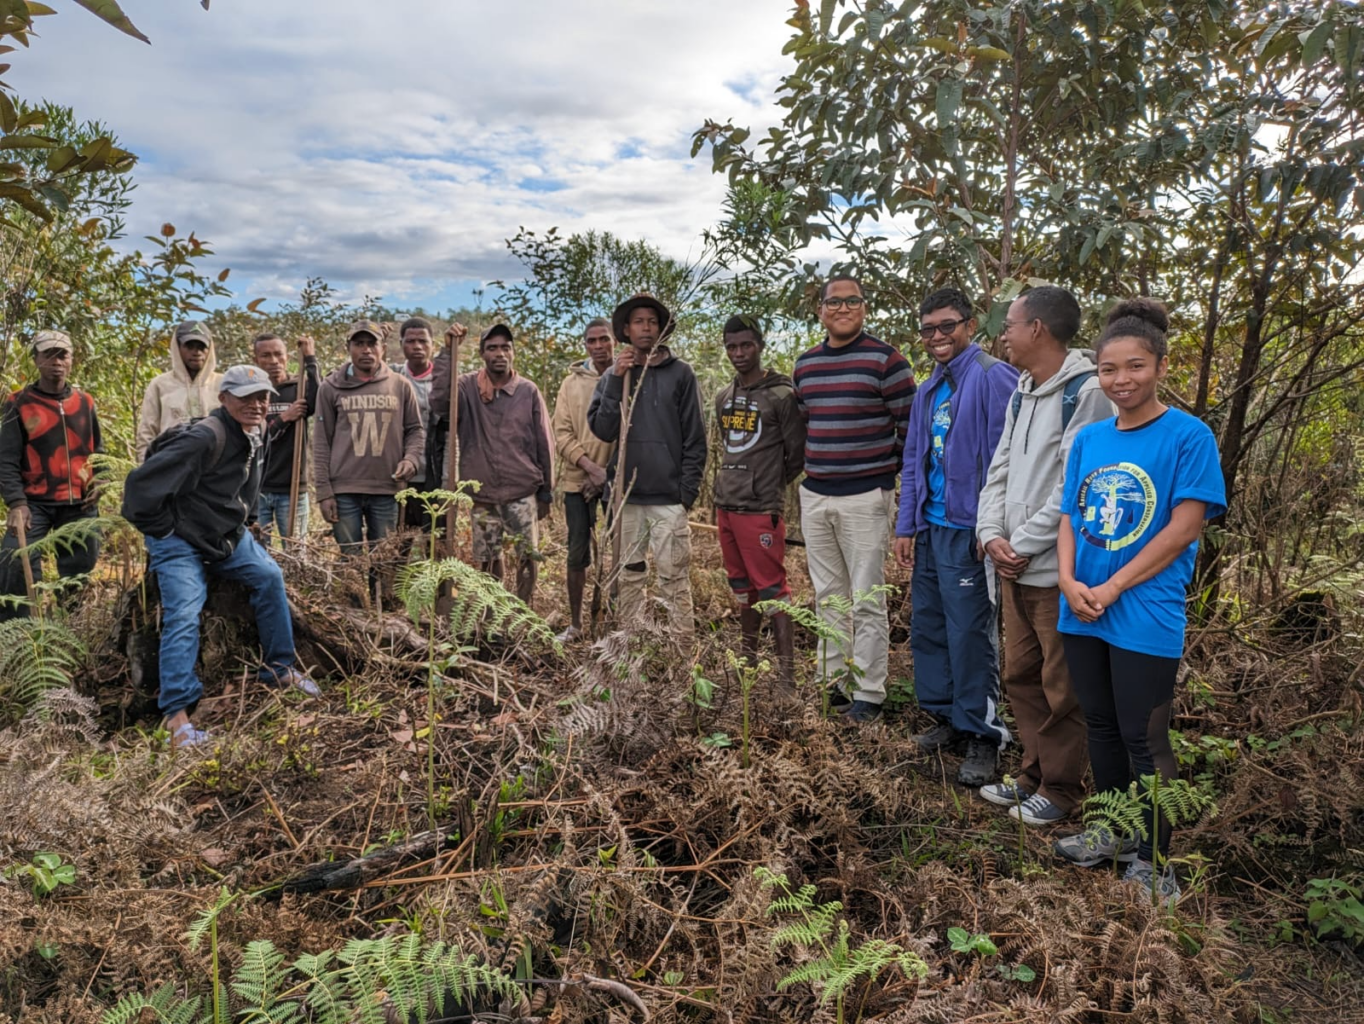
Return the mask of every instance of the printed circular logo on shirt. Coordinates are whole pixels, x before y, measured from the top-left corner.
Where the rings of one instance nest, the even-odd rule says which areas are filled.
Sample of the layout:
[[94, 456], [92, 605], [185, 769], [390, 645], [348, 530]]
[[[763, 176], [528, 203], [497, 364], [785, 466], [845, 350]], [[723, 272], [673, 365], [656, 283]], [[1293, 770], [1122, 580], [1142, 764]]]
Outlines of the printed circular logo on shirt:
[[1138, 541], [1144, 534], [1154, 518], [1157, 499], [1156, 489], [1151, 479], [1141, 467], [1131, 463], [1122, 462], [1097, 468], [1085, 478], [1078, 490], [1078, 504], [1081, 517], [1080, 532], [1086, 541], [1109, 551], [1120, 550]]
[[762, 437], [762, 421], [757, 402], [744, 395], [735, 395], [723, 411], [720, 424], [724, 439], [725, 451], [730, 455], [740, 454], [754, 447]]

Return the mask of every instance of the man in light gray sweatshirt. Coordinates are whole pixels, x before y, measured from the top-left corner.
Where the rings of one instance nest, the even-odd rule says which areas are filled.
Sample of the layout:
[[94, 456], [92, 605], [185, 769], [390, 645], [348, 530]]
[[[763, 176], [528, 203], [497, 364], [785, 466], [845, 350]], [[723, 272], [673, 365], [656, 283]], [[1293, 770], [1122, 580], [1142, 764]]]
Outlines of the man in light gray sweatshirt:
[[1014, 783], [983, 786], [980, 795], [1030, 825], [1052, 824], [1072, 814], [1083, 799], [1088, 758], [1085, 719], [1074, 694], [1057, 625], [1059, 595], [1056, 545], [1065, 465], [1073, 438], [1087, 424], [1114, 416], [1114, 410], [1100, 388], [1090, 352], [1067, 347], [1079, 331], [1082, 312], [1073, 294], [1050, 285], [1031, 289], [1010, 305], [1002, 336], [1008, 358], [1021, 373], [979, 500], [976, 534], [994, 563], [1000, 578], [1005, 636], [1003, 688], [1013, 710], [1024, 758]]

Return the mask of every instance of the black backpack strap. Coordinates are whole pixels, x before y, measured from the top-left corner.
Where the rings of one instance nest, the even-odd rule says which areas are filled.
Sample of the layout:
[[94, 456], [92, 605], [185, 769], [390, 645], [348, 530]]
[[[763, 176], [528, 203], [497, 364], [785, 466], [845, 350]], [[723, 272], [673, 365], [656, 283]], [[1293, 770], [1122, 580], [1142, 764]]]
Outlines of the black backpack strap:
[[210, 461], [204, 468], [205, 473], [216, 467], [224, 451], [226, 440], [226, 433], [224, 425], [218, 417], [210, 415], [201, 420], [209, 429], [214, 436], [214, 443], [212, 456]]

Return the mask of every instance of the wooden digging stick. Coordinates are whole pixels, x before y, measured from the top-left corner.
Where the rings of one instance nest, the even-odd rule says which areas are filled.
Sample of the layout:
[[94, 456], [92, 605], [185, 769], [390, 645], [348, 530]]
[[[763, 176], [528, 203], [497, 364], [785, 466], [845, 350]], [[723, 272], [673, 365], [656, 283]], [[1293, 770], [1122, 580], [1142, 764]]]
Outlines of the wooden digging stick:
[[25, 527], [20, 523], [16, 522], [15, 527], [18, 545], [20, 551], [27, 596], [31, 610], [30, 614], [34, 617], [39, 617], [39, 609], [36, 588], [29, 553], [23, 550], [28, 546]]
[[[305, 414], [296, 422], [292, 460], [286, 537], [292, 541], [295, 537], [297, 513], [301, 484], [301, 472], [307, 426], [306, 405]], [[300, 346], [300, 367], [295, 401], [301, 398], [306, 401], [307, 371], [306, 363]]]
[[[458, 442], [458, 402], [460, 338], [457, 334], [452, 341], [450, 365], [450, 390], [448, 414], [449, 428], [446, 456], [445, 489], [449, 491], [457, 491], [459, 482]], [[446, 550], [450, 558], [456, 557], [456, 533], [457, 505], [452, 502], [447, 508], [445, 514], [445, 528]]]

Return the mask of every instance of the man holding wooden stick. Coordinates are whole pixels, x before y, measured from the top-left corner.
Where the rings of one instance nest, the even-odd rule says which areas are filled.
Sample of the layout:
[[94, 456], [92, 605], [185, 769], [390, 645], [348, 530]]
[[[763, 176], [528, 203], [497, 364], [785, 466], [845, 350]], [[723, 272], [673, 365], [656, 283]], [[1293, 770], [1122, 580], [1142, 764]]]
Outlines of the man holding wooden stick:
[[655, 297], [639, 293], [615, 308], [612, 320], [615, 336], [630, 343], [617, 358], [611, 371], [602, 375], [588, 409], [588, 423], [593, 434], [604, 441], [620, 443], [622, 467], [613, 486], [620, 489], [618, 608], [625, 618], [643, 617], [646, 607], [644, 593], [648, 554], [654, 558], [660, 600], [667, 607], [671, 628], [683, 639], [694, 634], [694, 613], [690, 579], [690, 529], [686, 515], [698, 497], [707, 456], [706, 432], [698, 384], [690, 365], [674, 356], [663, 342], [674, 326], [670, 311]]
[[[38, 331], [30, 347], [38, 372], [38, 380], [9, 396], [0, 418], [0, 495], [9, 510], [8, 529], [0, 545], [0, 582], [4, 595], [27, 594], [31, 609], [37, 598], [35, 579], [41, 579], [41, 563], [37, 552], [21, 559], [14, 552], [73, 522], [97, 517], [99, 483], [90, 456], [104, 453], [100, 428], [92, 397], [68, 383], [74, 348], [69, 336], [59, 330]], [[90, 573], [100, 551], [99, 535], [92, 530], [57, 548], [58, 577], [65, 579]], [[26, 613], [13, 602], [0, 603], [0, 622]]]
[[307, 383], [300, 395], [299, 380], [289, 377], [288, 352], [284, 341], [275, 333], [265, 332], [253, 339], [254, 363], [266, 372], [276, 392], [269, 405], [265, 425], [265, 458], [258, 504], [258, 520], [264, 545], [270, 548], [272, 533], [277, 530], [285, 539], [306, 538], [310, 510], [307, 489], [307, 441], [308, 421], [315, 413], [320, 377], [313, 338], [303, 335], [298, 340], [302, 376]]

